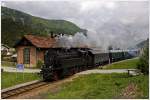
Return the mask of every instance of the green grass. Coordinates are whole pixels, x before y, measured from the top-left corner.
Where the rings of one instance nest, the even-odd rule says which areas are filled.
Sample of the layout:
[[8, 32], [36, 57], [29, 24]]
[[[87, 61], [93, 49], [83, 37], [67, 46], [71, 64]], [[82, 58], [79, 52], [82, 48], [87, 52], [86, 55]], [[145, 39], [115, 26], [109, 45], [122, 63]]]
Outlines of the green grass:
[[104, 66], [103, 69], [136, 69], [137, 67], [138, 58], [134, 58], [132, 59], [125, 60], [118, 62], [117, 62]]
[[103, 98], [107, 99], [124, 98], [121, 96], [122, 90], [130, 84], [132, 84], [137, 85], [138, 89], [134, 98], [148, 98], [148, 78], [149, 80], [148, 76], [141, 75], [132, 77], [130, 77], [126, 74], [117, 74], [113, 73], [115, 74], [92, 74], [81, 76], [75, 79], [71, 82], [65, 83], [59, 87], [55, 88], [54, 90], [50, 90], [49, 92], [45, 94], [41, 94], [42, 98], [50, 98], [64, 99], [68, 98], [68, 99], [72, 98], [70, 99], [96, 99], [98, 98], [105, 99]]
[[38, 73], [23, 73], [25, 74], [21, 73], [16, 73], [6, 72], [2, 72], [1, 75], [1, 87], [2, 89], [5, 88], [15, 85], [20, 84], [22, 83], [31, 81], [40, 79], [40, 77], [36, 74]]

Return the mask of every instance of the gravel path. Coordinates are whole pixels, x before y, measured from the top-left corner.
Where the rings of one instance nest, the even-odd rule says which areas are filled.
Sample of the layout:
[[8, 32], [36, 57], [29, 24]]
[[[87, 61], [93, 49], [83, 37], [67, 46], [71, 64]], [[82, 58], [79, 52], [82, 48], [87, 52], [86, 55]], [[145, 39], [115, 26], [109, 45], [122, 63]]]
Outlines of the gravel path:
[[6, 72], [19, 72], [32, 73], [36, 73], [40, 72], [40, 69], [30, 69], [26, 68], [22, 71], [23, 70], [19, 70], [13, 67], [0, 67]]
[[[79, 73], [76, 73], [80, 75], [81, 74], [85, 74], [98, 73], [107, 73], [105, 74], [110, 73], [127, 73], [127, 70], [129, 69], [106, 69], [108, 70], [100, 69], [92, 69], [94, 70], [89, 70], [83, 71]], [[28, 69], [26, 68], [22, 71], [19, 70], [13, 67], [2, 67], [5, 72], [19, 72], [32, 73], [36, 73], [40, 72], [40, 69]], [[135, 70], [137, 69], [133, 69], [131, 70]], [[132, 71], [132, 73], [133, 73], [133, 72]]]
[[[127, 70], [129, 69], [110, 69], [106, 70], [100, 69], [92, 69], [94, 70], [89, 70], [78, 73], [76, 74], [85, 74], [98, 73], [107, 73], [105, 74], [110, 73], [127, 73], [128, 71]], [[131, 70], [135, 70], [137, 69], [133, 69]], [[132, 73], [134, 73], [133, 71]]]

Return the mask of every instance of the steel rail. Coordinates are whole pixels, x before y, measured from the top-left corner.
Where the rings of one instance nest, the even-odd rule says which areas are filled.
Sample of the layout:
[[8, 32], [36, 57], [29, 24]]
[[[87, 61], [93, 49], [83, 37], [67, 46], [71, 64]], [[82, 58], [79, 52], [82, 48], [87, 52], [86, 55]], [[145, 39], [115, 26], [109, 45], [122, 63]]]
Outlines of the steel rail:
[[25, 85], [26, 86], [21, 86], [16, 88], [5, 91], [2, 91], [1, 94], [1, 98], [4, 99], [11, 98], [9, 97], [14, 96], [20, 94], [24, 92], [26, 92], [39, 87], [49, 84], [47, 82], [39, 81], [34, 83], [33, 83]]

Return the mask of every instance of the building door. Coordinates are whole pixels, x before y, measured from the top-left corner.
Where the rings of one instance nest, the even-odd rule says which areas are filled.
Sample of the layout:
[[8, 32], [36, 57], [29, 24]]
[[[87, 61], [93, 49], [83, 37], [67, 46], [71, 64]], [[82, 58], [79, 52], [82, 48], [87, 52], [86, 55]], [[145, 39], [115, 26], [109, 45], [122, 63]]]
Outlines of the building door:
[[30, 48], [24, 48], [23, 53], [23, 58], [24, 64], [30, 64]]

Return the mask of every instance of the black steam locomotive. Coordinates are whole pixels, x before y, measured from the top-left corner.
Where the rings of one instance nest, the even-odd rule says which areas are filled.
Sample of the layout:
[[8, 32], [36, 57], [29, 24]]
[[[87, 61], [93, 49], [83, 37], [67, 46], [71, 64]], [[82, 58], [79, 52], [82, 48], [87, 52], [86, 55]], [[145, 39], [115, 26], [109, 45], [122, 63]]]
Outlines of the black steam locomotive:
[[[41, 69], [41, 74], [44, 80], [48, 81], [53, 80], [57, 80], [65, 77], [68, 76], [72, 75], [78, 72], [93, 68], [97, 66], [109, 63], [116, 61], [117, 61], [130, 58], [136, 56], [137, 54], [137, 51], [131, 51], [134, 52], [131, 54], [127, 51], [115, 51], [103, 52], [99, 50], [97, 50], [86, 48], [72, 48], [68, 49], [64, 48], [50, 48], [45, 54], [44, 60], [44, 64]], [[134, 53], [135, 55], [131, 55]]]

